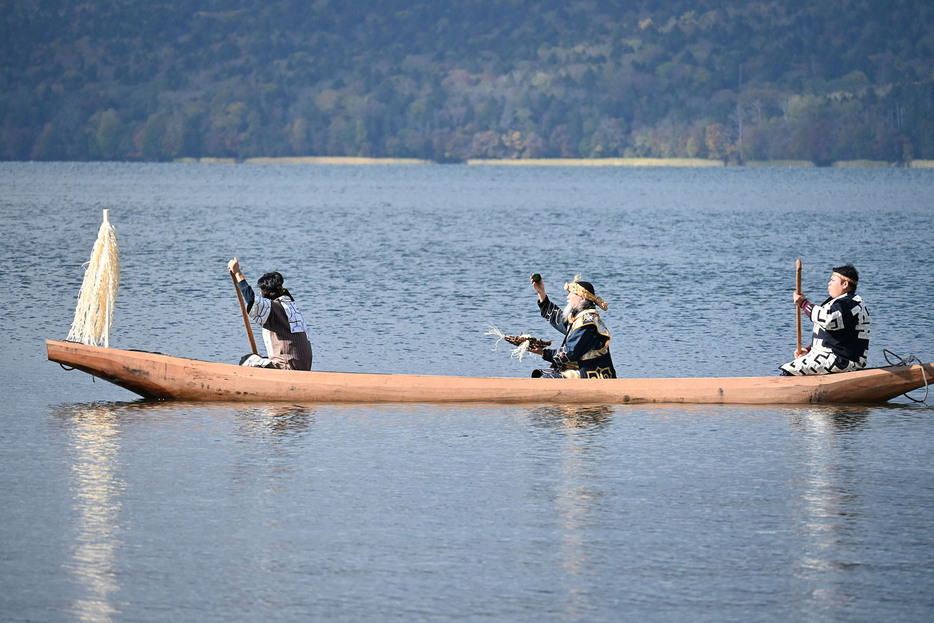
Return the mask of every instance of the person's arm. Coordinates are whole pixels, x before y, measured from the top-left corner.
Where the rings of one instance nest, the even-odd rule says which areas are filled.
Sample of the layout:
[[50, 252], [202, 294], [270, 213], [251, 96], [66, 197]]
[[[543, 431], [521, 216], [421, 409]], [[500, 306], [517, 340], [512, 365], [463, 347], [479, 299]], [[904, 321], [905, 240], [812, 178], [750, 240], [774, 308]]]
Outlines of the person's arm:
[[228, 269], [230, 273], [236, 280], [237, 286], [241, 292], [248, 312], [250, 311], [255, 301], [255, 294], [247, 281], [241, 271], [238, 259], [234, 258], [228, 262]]
[[[551, 302], [545, 291], [544, 283], [540, 276], [536, 274], [530, 277], [531, 285], [538, 295], [538, 304], [542, 317], [544, 318], [557, 329], [562, 332], [566, 332], [567, 327], [563, 320], [560, 308], [559, 308]], [[538, 277], [537, 281], [535, 277]]]
[[238, 258], [235, 257], [228, 262], [228, 267], [229, 273], [235, 277], [238, 283], [245, 280], [245, 278], [241, 271]]
[[544, 283], [540, 275], [536, 273], [530, 277], [530, 281], [533, 288], [538, 295], [539, 303], [540, 305], [547, 297], [545, 290]]
[[[568, 326], [564, 320], [562, 310], [550, 301], [545, 291], [544, 283], [540, 276], [536, 274], [530, 278], [531, 285], [538, 295], [538, 304], [542, 317], [546, 319], [555, 329], [562, 333], [566, 333]], [[555, 349], [530, 348], [530, 352], [541, 355], [547, 361], [551, 362]]]
[[[552, 303], [547, 296], [538, 303], [541, 315], [556, 329], [562, 333], [566, 333], [567, 329], [567, 324], [564, 320], [562, 310]], [[542, 355], [546, 361], [552, 361], [549, 357], [553, 354], [555, 349], [544, 349], [541, 347], [530, 347], [529, 351], [536, 354]]]
[[248, 282], [244, 279], [238, 280], [237, 285], [241, 292], [248, 312], [250, 312], [255, 302], [255, 294]]
[[[796, 292], [793, 296], [795, 304], [800, 307], [807, 317], [813, 321], [812, 312], [814, 308], [814, 304], [807, 299], [805, 295]], [[796, 359], [805, 355], [808, 354], [811, 349], [811, 345], [807, 345], [798, 350], [795, 351], [794, 356]]]
[[796, 292], [793, 296], [795, 304], [800, 307], [809, 318], [811, 318], [811, 312], [813, 309], [814, 305], [807, 299], [805, 295]]
[[557, 330], [562, 333], [567, 333], [568, 325], [563, 316], [563, 310], [556, 305], [546, 296], [544, 300], [538, 303], [541, 315], [547, 321]]

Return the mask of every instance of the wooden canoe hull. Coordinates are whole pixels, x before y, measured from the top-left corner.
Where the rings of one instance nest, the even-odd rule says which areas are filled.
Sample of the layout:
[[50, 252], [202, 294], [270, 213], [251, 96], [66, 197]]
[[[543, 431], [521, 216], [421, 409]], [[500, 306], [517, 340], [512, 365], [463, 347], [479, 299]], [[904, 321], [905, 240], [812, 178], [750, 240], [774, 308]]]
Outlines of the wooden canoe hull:
[[437, 376], [270, 370], [174, 357], [155, 353], [89, 346], [71, 342], [47, 340], [48, 359], [83, 371], [149, 399], [199, 401], [323, 403], [389, 403], [412, 402], [443, 403], [634, 404], [649, 403], [750, 404], [880, 403], [923, 386], [926, 378], [934, 380], [934, 364], [896, 366], [820, 376], [784, 377], [671, 378], [588, 380]]

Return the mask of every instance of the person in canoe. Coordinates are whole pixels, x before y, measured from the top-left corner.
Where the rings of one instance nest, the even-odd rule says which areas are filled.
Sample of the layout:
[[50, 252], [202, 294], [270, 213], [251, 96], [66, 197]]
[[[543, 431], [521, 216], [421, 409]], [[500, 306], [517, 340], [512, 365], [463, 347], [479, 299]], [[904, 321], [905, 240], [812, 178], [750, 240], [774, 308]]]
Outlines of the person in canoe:
[[540, 355], [551, 364], [550, 369], [534, 370], [532, 376], [536, 378], [616, 378], [616, 373], [609, 350], [610, 334], [596, 309], [608, 310], [608, 304], [601, 298], [596, 296], [594, 287], [591, 283], [579, 280], [579, 274], [572, 283], [566, 283], [564, 287], [568, 293], [566, 306], [563, 310], [553, 303], [546, 294], [544, 284], [539, 274], [531, 276], [531, 285], [538, 295], [540, 314], [554, 327], [566, 337], [558, 349], [530, 348], [530, 351]]
[[814, 324], [811, 346], [796, 352], [794, 360], [779, 367], [782, 375], [815, 375], [857, 370], [866, 368], [870, 334], [870, 318], [868, 310], [862, 300], [856, 293], [859, 277], [857, 270], [851, 263], [834, 268], [828, 286], [829, 297], [819, 306], [812, 303], [802, 294], [796, 292], [793, 296], [795, 302]]
[[265, 273], [256, 283], [260, 291], [260, 297], [256, 297], [255, 293], [242, 274], [238, 259], [234, 258], [228, 263], [228, 270], [233, 275], [242, 294], [250, 319], [256, 324], [262, 327], [263, 339], [266, 347], [267, 357], [251, 354], [242, 358], [240, 364], [246, 366], [298, 370], [310, 370], [312, 366], [312, 348], [307, 335], [307, 326], [303, 316], [296, 306], [292, 295], [283, 285], [283, 276], [277, 272]]

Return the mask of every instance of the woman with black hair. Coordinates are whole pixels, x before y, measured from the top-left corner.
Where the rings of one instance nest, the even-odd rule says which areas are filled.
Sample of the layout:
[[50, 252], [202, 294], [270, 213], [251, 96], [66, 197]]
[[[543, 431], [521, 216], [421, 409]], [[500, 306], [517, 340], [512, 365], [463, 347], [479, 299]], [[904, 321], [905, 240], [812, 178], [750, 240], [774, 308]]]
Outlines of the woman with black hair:
[[256, 282], [261, 294], [258, 298], [242, 274], [238, 259], [234, 258], [228, 263], [228, 271], [233, 275], [242, 294], [250, 320], [262, 327], [263, 338], [267, 353], [267, 358], [252, 353], [242, 358], [240, 364], [246, 366], [298, 370], [310, 370], [312, 365], [312, 348], [307, 335], [307, 326], [303, 316], [294, 303], [294, 299], [289, 291], [283, 287], [283, 276], [277, 272], [266, 273]]

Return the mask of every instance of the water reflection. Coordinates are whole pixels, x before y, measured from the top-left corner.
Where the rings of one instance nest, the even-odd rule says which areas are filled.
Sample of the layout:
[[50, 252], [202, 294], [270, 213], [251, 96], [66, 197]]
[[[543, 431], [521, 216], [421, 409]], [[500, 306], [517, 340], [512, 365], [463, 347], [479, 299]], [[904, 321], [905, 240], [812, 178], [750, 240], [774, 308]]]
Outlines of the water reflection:
[[586, 536], [593, 534], [594, 523], [598, 521], [599, 507], [605, 495], [602, 481], [593, 475], [600, 470], [596, 466], [602, 445], [600, 432], [605, 431], [612, 421], [613, 408], [605, 405], [593, 406], [553, 405], [530, 409], [530, 419], [534, 427], [566, 431], [560, 447], [552, 447], [549, 456], [554, 456], [559, 462], [555, 467], [553, 500], [559, 537], [558, 548], [560, 563], [565, 575], [563, 584], [566, 595], [564, 617], [576, 621], [596, 607], [586, 589], [596, 563], [589, 553], [593, 549]]
[[240, 432], [252, 436], [261, 436], [275, 438], [282, 438], [307, 432], [314, 421], [315, 409], [299, 405], [277, 404], [269, 404], [257, 406], [241, 407], [237, 409], [236, 416], [240, 425]]
[[534, 408], [530, 410], [530, 419], [537, 426], [578, 429], [601, 430], [607, 428], [612, 421], [613, 408], [605, 405], [586, 406], [564, 405], [551, 405]]
[[276, 494], [282, 492], [295, 473], [296, 467], [300, 462], [301, 446], [291, 443], [309, 431], [314, 420], [315, 410], [299, 405], [275, 404], [240, 406], [233, 412], [237, 425], [236, 434], [249, 441], [235, 463], [231, 478], [232, 491], [238, 495], [256, 491], [257, 487], [266, 494]]
[[122, 508], [121, 497], [126, 485], [117, 475], [120, 446], [120, 405], [73, 405], [59, 408], [52, 414], [67, 423], [73, 424], [69, 428], [70, 444], [73, 451], [71, 470], [73, 508], [77, 516], [75, 542], [70, 559], [64, 566], [71, 572], [77, 584], [84, 588], [84, 594], [71, 604], [72, 613], [80, 620], [98, 623], [111, 621], [120, 611], [112, 599], [119, 587], [114, 566], [116, 554], [122, 543], [119, 537], [119, 519]]
[[797, 520], [801, 533], [805, 540], [800, 556], [799, 570], [807, 579], [811, 587], [811, 598], [816, 605], [835, 605], [847, 600], [846, 583], [839, 575], [853, 564], [841, 559], [846, 530], [862, 516], [858, 496], [854, 489], [857, 478], [850, 465], [852, 433], [866, 426], [873, 407], [839, 405], [795, 410], [791, 422], [801, 433], [804, 455], [803, 474], [804, 480]]
[[821, 430], [830, 431], [850, 431], [859, 429], [866, 425], [870, 413], [879, 407], [859, 405], [829, 405], [810, 408], [794, 409], [791, 413], [791, 422], [798, 428], [805, 431]]

